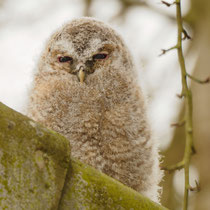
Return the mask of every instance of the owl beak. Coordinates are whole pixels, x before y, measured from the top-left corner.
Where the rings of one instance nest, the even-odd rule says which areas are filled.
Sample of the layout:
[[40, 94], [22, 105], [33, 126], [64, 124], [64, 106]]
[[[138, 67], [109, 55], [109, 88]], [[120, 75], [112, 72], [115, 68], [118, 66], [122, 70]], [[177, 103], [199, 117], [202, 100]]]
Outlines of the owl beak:
[[85, 71], [83, 66], [80, 66], [79, 70], [77, 74], [77, 75], [79, 82], [84, 83], [85, 77], [86, 76]]

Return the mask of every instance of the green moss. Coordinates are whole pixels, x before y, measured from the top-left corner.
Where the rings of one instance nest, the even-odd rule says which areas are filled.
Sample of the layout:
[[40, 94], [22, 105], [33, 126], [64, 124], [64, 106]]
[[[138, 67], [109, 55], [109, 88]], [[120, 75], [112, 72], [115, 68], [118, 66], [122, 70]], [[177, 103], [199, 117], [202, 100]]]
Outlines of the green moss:
[[60, 135], [45, 128], [28, 118], [0, 103], [0, 185], [1, 192], [0, 195], [0, 203], [1, 209], [56, 209], [60, 198], [70, 159], [70, 150], [69, 141]]
[[154, 209], [160, 210], [167, 209], [153, 202], [130, 188], [125, 186], [119, 182], [111, 178], [91, 167], [83, 164], [76, 160], [72, 160], [70, 170], [69, 168], [68, 174], [64, 188], [62, 199], [60, 203], [59, 210], [76, 209], [101, 209], [99, 210], [108, 209], [112, 210], [123, 209], [132, 209], [130, 210], [144, 209], [148, 210], [149, 209], [153, 210]]
[[26, 117], [0, 103], [0, 195], [0, 203], [1, 209], [26, 209], [30, 210], [35, 209], [39, 210], [46, 209], [58, 209], [67, 210], [71, 209], [100, 210], [106, 209], [109, 210], [128, 209], [132, 210], [139, 209], [166, 209], [153, 202], [131, 189], [91, 167], [74, 160], [70, 161], [70, 150], [69, 141], [60, 135], [43, 127]]

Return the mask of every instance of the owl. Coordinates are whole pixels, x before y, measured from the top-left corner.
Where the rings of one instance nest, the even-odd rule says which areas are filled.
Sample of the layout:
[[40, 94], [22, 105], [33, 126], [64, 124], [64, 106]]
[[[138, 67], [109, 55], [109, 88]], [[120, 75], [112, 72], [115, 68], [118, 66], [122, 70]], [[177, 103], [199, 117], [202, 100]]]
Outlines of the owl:
[[146, 115], [145, 100], [141, 90], [138, 84], [135, 67], [129, 51], [118, 33], [109, 26], [102, 22], [95, 19], [85, 18], [75, 19], [66, 24], [55, 32], [48, 40], [39, 60], [37, 65], [32, 89], [31, 89], [28, 106], [28, 116], [49, 128], [54, 130], [60, 133], [69, 139], [71, 147], [71, 155], [82, 162], [86, 163], [157, 202], [159, 198], [159, 183], [162, 175], [159, 166], [159, 158], [157, 145], [152, 136]]

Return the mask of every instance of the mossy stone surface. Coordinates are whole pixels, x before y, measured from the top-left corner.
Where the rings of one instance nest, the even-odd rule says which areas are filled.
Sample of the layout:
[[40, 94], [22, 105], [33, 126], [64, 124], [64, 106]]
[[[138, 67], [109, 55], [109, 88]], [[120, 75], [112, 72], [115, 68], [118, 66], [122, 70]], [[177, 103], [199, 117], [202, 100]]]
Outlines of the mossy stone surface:
[[59, 210], [69, 210], [67, 209], [76, 210], [141, 210], [163, 210], [167, 208], [165, 208], [153, 202], [149, 199], [145, 197], [128, 187], [100, 172], [95, 169], [80, 162], [76, 160], [72, 159], [64, 187], [63, 194], [59, 206]]
[[69, 141], [60, 135], [41, 126], [30, 119], [0, 103], [0, 209], [19, 210], [25, 209], [29, 210], [34, 209], [38, 210], [57, 209], [64, 183], [70, 160], [70, 148]]
[[128, 187], [102, 173], [91, 167], [73, 159], [70, 160], [70, 148], [69, 141], [55, 132], [47, 129], [37, 123], [17, 112], [0, 103], [0, 209], [17, 210], [46, 210], [50, 209], [55, 210], [57, 209], [62, 210], [136, 210], [140, 209], [145, 210], [164, 210], [165, 208], [155, 203]]

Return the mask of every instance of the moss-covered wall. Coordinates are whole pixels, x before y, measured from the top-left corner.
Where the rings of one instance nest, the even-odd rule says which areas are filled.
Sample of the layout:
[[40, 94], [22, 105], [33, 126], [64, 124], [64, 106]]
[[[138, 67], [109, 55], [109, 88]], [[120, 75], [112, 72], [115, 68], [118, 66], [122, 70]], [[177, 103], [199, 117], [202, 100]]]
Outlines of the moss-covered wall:
[[21, 209], [55, 209], [57, 208], [67, 171], [69, 160], [70, 162], [70, 149], [69, 142], [62, 136], [54, 132], [48, 130], [34, 122], [28, 118], [12, 110], [0, 103], [0, 205], [1, 209], [13, 209], [17, 210]]
[[68, 173], [60, 205], [59, 206], [59, 210], [75, 209], [80, 210], [80, 209], [91, 210], [128, 210], [126, 209], [133, 210], [141, 209], [144, 210], [159, 210], [166, 209], [155, 203], [128, 187], [102, 173], [91, 167], [83, 164], [76, 160], [72, 159]]
[[82, 210], [97, 209], [101, 210], [105, 209], [109, 210], [126, 209], [134, 210], [139, 209], [151, 210], [156, 209], [165, 209], [165, 208], [151, 201], [147, 198], [91, 167], [83, 164], [76, 160], [70, 160], [70, 148], [69, 141], [60, 135], [47, 129], [30, 119], [0, 103], [0, 209], [30, 210], [34, 209], [38, 210], [55, 209], [65, 210], [74, 209]]

